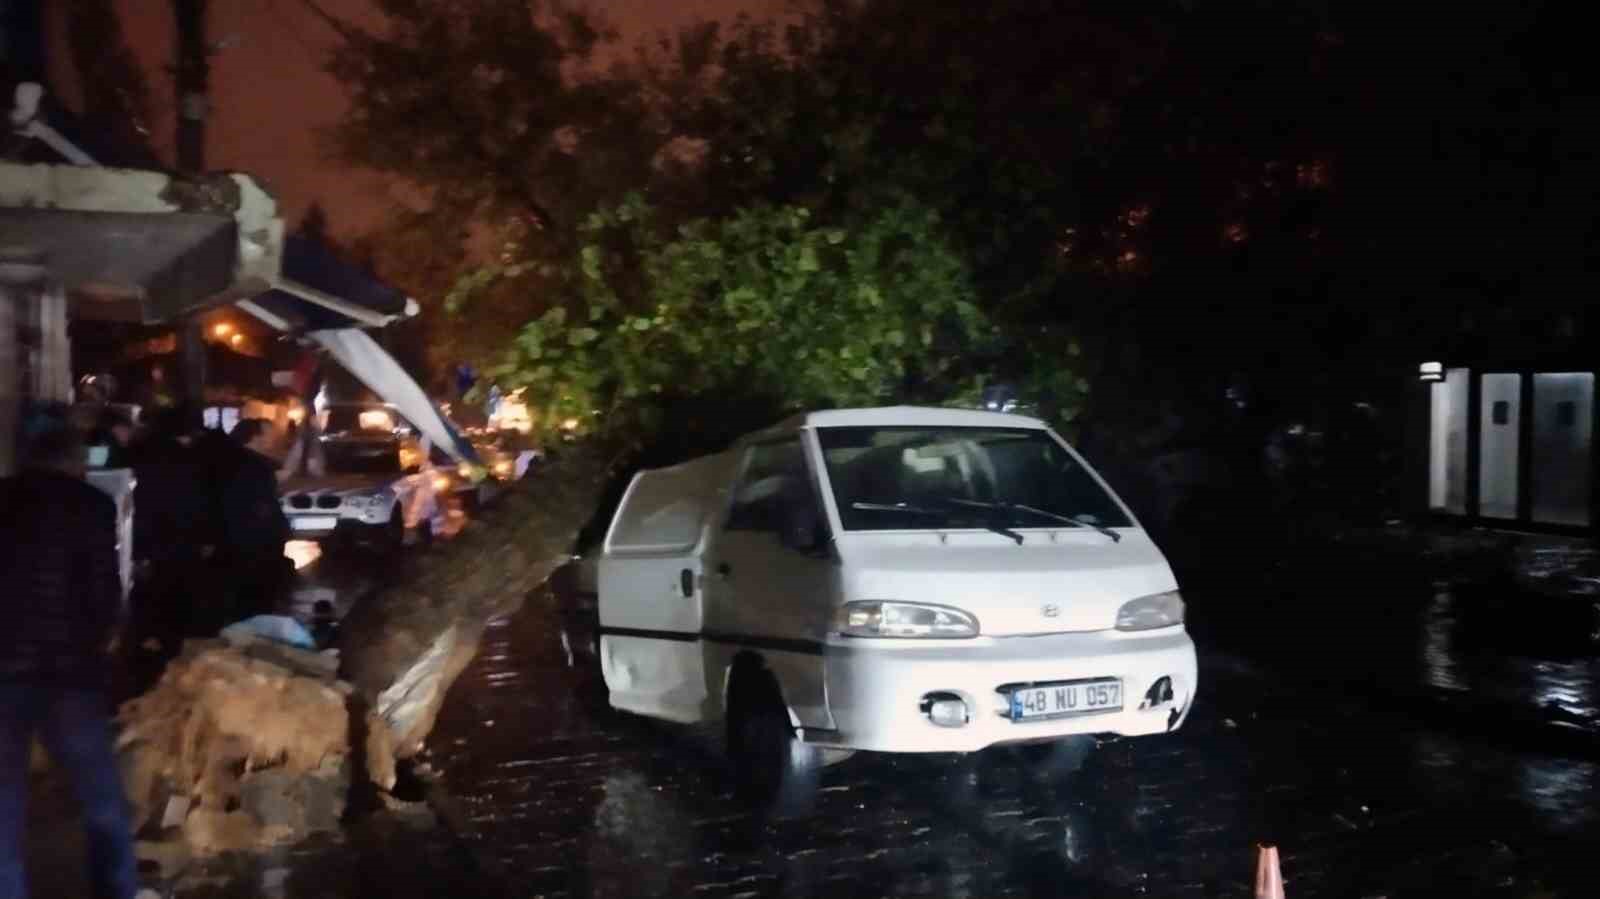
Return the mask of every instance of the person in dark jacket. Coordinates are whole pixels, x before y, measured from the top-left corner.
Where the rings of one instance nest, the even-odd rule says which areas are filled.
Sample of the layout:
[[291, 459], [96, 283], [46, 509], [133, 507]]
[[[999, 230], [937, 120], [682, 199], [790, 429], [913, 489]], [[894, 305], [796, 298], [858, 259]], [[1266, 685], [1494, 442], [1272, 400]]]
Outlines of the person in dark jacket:
[[176, 656], [186, 633], [191, 632], [196, 604], [211, 598], [205, 585], [207, 561], [216, 538], [206, 482], [195, 450], [188, 411], [179, 407], [159, 410], [150, 435], [135, 451], [133, 467], [137, 481], [134, 493], [133, 552], [140, 574], [133, 599], [137, 644], [155, 641], [161, 662]]
[[72, 780], [88, 834], [89, 867], [95, 895], [120, 899], [135, 897], [138, 888], [128, 806], [114, 753], [109, 718], [110, 647], [122, 613], [122, 588], [118, 571], [115, 505], [110, 497], [83, 481], [84, 446], [65, 423], [36, 433], [28, 442], [23, 473], [0, 481], [0, 652], [0, 898], [27, 896], [23, 858], [25, 811], [32, 743], [36, 735]]
[[223, 537], [219, 552], [236, 601], [230, 612], [233, 620], [275, 612], [293, 563], [284, 556], [284, 547], [291, 529], [279, 503], [277, 465], [265, 454], [273, 438], [267, 421], [250, 417], [237, 423], [231, 433], [235, 445], [222, 481], [220, 512]]

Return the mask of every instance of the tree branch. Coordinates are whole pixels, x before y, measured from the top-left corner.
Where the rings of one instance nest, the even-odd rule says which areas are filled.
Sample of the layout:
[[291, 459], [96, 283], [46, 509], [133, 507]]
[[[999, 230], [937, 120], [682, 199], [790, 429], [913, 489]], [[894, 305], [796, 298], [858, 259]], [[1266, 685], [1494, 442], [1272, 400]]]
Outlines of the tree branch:
[[301, 0], [301, 4], [333, 30], [347, 43], [353, 43], [361, 38], [370, 36], [363, 30], [331, 14], [324, 9], [314, 0]]

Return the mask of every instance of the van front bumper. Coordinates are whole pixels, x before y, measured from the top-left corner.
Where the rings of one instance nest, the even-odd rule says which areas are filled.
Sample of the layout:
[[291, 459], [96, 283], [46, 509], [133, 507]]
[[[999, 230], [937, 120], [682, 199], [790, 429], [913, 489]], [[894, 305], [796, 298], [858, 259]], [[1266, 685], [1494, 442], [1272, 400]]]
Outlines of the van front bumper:
[[[1198, 687], [1194, 644], [1181, 627], [1142, 632], [1105, 631], [1021, 637], [991, 637], [933, 641], [835, 638], [826, 645], [826, 691], [835, 730], [802, 729], [802, 739], [819, 746], [886, 752], [968, 752], [999, 744], [1031, 742], [1078, 734], [1152, 735], [1176, 731], [1188, 714]], [[1006, 715], [1010, 698], [998, 688], [1020, 684], [1040, 684], [1106, 678], [1121, 679], [1122, 709], [1041, 720], [1013, 721]], [[928, 694], [955, 694], [967, 703], [967, 723], [959, 726], [936, 725], [925, 709]], [[1170, 694], [1156, 685], [1164, 677], [1170, 685]]]

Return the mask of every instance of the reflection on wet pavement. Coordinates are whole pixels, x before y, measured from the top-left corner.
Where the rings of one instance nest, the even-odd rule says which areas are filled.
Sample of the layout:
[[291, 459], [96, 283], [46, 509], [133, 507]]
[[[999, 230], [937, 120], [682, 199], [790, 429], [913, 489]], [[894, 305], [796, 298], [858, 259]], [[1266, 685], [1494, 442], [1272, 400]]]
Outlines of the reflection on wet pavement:
[[713, 733], [657, 724], [608, 710], [587, 634], [547, 591], [490, 628], [480, 654], [451, 694], [431, 743], [432, 760], [471, 813], [470, 845], [499, 862], [514, 894], [574, 897], [1249, 895], [1255, 841], [1279, 843], [1291, 896], [1526, 895], [1537, 885], [1582, 887], [1597, 840], [1595, 764], [1513, 753], [1429, 731], [1358, 701], [1313, 700], [1272, 678], [1208, 665], [1197, 709], [1180, 735], [1105, 744], [1075, 774], [1045, 771], [1034, 754], [1004, 748], [964, 757], [896, 757], [862, 754], [826, 771], [817, 809], [805, 818], [771, 819], [754, 814], [730, 795]]
[[1320, 683], [1358, 685], [1375, 694], [1408, 694], [1434, 691], [1466, 697], [1474, 708], [1502, 705], [1523, 721], [1542, 719], [1600, 735], [1600, 645], [1588, 633], [1591, 610], [1586, 599], [1540, 596], [1486, 584], [1469, 589], [1440, 582], [1430, 585], [1386, 584], [1369, 572], [1366, 581], [1358, 574], [1344, 574], [1325, 583], [1303, 582], [1264, 613], [1256, 602], [1239, 602], [1234, 594], [1195, 594], [1191, 626], [1201, 644], [1224, 648], [1261, 660], [1276, 670]]
[[1501, 700], [1544, 711], [1559, 720], [1600, 729], [1600, 654], [1582, 631], [1563, 630], [1563, 622], [1547, 620], [1533, 597], [1509, 607], [1469, 608], [1468, 601], [1447, 590], [1438, 590], [1425, 611], [1420, 628], [1423, 640], [1421, 682], [1426, 685], [1473, 693], [1476, 697]]
[[1453, 596], [1446, 590], [1436, 590], [1425, 611], [1420, 628], [1422, 672], [1423, 681], [1446, 690], [1465, 691], [1469, 688], [1460, 675], [1458, 655], [1454, 643], [1455, 620]]

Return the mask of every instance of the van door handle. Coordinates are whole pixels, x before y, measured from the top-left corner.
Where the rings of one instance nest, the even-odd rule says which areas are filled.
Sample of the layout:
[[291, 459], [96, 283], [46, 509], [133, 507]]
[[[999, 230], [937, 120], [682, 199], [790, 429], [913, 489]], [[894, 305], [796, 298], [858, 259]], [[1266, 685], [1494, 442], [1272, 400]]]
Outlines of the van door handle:
[[719, 578], [726, 579], [730, 577], [732, 572], [731, 566], [725, 562], [721, 562], [716, 565], [714, 571]]

